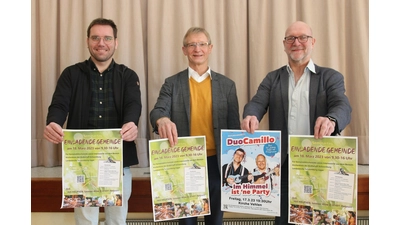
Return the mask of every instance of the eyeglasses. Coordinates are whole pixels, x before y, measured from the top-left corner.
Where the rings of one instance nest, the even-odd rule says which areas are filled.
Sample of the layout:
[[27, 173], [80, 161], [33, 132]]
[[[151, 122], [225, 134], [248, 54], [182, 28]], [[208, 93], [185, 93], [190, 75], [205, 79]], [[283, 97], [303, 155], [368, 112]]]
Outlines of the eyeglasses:
[[189, 43], [184, 46], [190, 49], [195, 49], [197, 45], [198, 46], [201, 48], [205, 48], [210, 44], [207, 42], [201, 42], [197, 43]]
[[111, 36], [106, 36], [102, 37], [98, 36], [91, 36], [90, 39], [94, 42], [100, 42], [101, 39], [103, 39], [104, 43], [108, 43], [107, 44], [112, 42], [114, 38]]
[[312, 38], [312, 36], [304, 35], [296, 37], [294, 36], [289, 36], [284, 38], [284, 39], [286, 43], [290, 44], [294, 43], [297, 38], [300, 43], [304, 43], [308, 41], [308, 38]]

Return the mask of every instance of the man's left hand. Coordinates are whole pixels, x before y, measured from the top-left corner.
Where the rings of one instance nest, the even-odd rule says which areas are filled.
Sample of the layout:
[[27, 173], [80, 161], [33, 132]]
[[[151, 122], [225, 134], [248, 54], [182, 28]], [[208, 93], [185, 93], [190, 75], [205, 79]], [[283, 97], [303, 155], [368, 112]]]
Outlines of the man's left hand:
[[315, 124], [314, 131], [314, 137], [317, 139], [322, 138], [325, 136], [329, 136], [334, 132], [335, 128], [335, 122], [326, 117], [318, 117]]
[[128, 122], [123, 125], [121, 130], [120, 133], [124, 141], [133, 141], [137, 138], [138, 130], [138, 129], [135, 123], [133, 122]]

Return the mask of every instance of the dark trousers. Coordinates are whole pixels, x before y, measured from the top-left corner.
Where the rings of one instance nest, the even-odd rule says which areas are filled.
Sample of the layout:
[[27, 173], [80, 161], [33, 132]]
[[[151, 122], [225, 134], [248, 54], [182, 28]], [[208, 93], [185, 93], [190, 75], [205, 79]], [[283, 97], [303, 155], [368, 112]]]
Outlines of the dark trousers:
[[288, 179], [289, 175], [288, 174], [288, 158], [287, 156], [281, 167], [281, 194], [280, 217], [275, 217], [275, 225], [287, 225], [292, 223], [288, 223], [289, 205], [288, 192], [288, 188], [289, 184]]
[[[203, 217], [206, 225], [223, 225], [223, 211], [221, 211], [221, 182], [220, 169], [218, 166], [217, 156], [211, 156], [207, 157], [208, 171], [208, 179], [210, 203], [211, 214]], [[179, 219], [179, 225], [197, 225], [197, 217], [190, 217], [192, 218]]]

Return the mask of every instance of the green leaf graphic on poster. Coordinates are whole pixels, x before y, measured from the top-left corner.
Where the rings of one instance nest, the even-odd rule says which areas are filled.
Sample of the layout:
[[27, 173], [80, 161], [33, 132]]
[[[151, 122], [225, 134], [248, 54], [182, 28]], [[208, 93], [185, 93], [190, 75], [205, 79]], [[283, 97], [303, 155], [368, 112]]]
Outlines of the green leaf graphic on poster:
[[[205, 136], [195, 136], [193, 137], [182, 137], [178, 138], [178, 144], [173, 147], [170, 147], [168, 140], [164, 139], [153, 140], [149, 141], [149, 149], [150, 163], [151, 179], [154, 214], [154, 221], [173, 219], [178, 219], [182, 217], [181, 208], [194, 208], [194, 205], [200, 209], [204, 206], [204, 199], [208, 200], [208, 189], [207, 166], [205, 140]], [[190, 216], [198, 216], [196, 213]], [[171, 212], [172, 208], [175, 211]], [[168, 213], [163, 212], [168, 210]], [[157, 215], [164, 215], [163, 217]]]
[[67, 208], [96, 206], [101, 207], [114, 204], [118, 195], [123, 197], [122, 188], [122, 171], [123, 159], [122, 155], [123, 149], [123, 141], [120, 134], [120, 129], [99, 129], [97, 130], [64, 130], [64, 140], [62, 144], [63, 162], [62, 174], [63, 178], [63, 199], [62, 208]]
[[[316, 214], [321, 215], [321, 212], [326, 217], [330, 218], [333, 215], [345, 215], [350, 211], [357, 211], [357, 168], [358, 163], [357, 156], [357, 137], [343, 137], [339, 136], [325, 137], [321, 139], [316, 139], [312, 136], [289, 135], [289, 192], [290, 210], [296, 212], [300, 209], [307, 209], [314, 218]], [[297, 223], [300, 215], [294, 213], [288, 222]]]

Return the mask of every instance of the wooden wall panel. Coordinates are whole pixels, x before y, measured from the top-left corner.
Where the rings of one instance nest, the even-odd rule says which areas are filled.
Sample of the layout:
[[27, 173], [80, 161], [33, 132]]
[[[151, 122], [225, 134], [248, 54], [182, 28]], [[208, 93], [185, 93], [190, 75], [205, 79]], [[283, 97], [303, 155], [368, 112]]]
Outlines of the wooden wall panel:
[[[73, 212], [73, 209], [61, 209], [62, 195], [62, 182], [61, 178], [31, 178], [31, 212]], [[133, 178], [132, 183], [132, 193], [129, 201], [128, 212], [152, 212], [152, 202], [150, 178]], [[358, 176], [358, 210], [369, 210], [369, 175], [365, 174]], [[100, 208], [102, 212], [104, 208]]]

